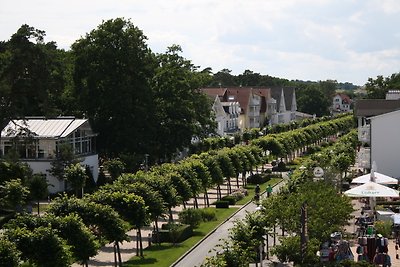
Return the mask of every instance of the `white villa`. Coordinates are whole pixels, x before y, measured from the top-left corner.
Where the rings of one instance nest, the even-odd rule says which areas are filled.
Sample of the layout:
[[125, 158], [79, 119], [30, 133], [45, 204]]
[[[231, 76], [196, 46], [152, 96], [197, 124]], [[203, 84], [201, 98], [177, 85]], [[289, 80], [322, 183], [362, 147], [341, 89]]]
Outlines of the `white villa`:
[[46, 176], [49, 185], [49, 193], [59, 192], [64, 190], [64, 182], [52, 176], [49, 172], [51, 168], [51, 162], [55, 159], [59, 144], [67, 143], [71, 145], [77, 157], [81, 160], [81, 164], [90, 168], [93, 175], [94, 181], [97, 181], [98, 173], [98, 155], [95, 150], [95, 139], [96, 135], [92, 130], [87, 119], [77, 119], [73, 117], [60, 117], [47, 119], [42, 117], [28, 117], [23, 120], [11, 120], [1, 132], [0, 147], [0, 156], [2, 157], [8, 153], [13, 147], [17, 149], [20, 157], [20, 161], [27, 163], [35, 173], [39, 173]]

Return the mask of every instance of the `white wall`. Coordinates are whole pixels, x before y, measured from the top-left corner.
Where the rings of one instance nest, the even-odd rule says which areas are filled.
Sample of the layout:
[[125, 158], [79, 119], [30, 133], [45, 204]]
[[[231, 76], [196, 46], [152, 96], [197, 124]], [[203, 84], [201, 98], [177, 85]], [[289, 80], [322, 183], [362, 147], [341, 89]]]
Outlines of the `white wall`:
[[377, 171], [395, 178], [399, 178], [400, 176], [400, 111], [395, 111], [371, 118], [371, 164], [374, 160], [377, 165]]
[[[48, 189], [50, 193], [62, 192], [64, 189], [64, 182], [59, 180], [53, 176], [47, 171], [51, 169], [50, 161], [42, 160], [34, 160], [25, 162], [32, 168], [34, 174], [41, 173], [46, 174], [47, 181], [50, 185]], [[97, 182], [99, 172], [98, 159], [98, 154], [85, 157], [81, 164], [83, 166], [89, 165], [93, 175], [94, 181]]]

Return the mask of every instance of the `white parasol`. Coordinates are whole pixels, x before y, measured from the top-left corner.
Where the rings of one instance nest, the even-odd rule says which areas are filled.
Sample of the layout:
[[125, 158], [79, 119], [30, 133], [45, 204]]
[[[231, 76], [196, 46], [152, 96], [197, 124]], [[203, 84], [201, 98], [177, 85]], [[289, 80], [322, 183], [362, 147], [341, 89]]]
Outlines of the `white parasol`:
[[380, 184], [371, 181], [365, 183], [361, 185], [348, 190], [344, 192], [344, 194], [350, 197], [399, 197], [399, 191]]
[[398, 180], [396, 179], [381, 173], [374, 171], [374, 169], [371, 169], [371, 173], [370, 174], [366, 174], [355, 178], [352, 180], [352, 183], [366, 183], [370, 181], [374, 181], [379, 184], [398, 184]]

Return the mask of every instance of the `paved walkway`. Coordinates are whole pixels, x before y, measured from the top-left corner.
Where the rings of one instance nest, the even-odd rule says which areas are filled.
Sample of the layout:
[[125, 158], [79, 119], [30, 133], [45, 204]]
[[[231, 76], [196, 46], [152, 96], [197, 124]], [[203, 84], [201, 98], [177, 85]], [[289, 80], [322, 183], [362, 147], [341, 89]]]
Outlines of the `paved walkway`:
[[[114, 267], [114, 254], [113, 243], [110, 243], [100, 249], [95, 257], [91, 258], [88, 263], [90, 267], [97, 266], [105, 266]], [[130, 241], [123, 242], [120, 246], [121, 256], [123, 262], [127, 261], [136, 255], [136, 230], [133, 229], [127, 233], [130, 238]], [[143, 245], [144, 248], [147, 248], [149, 244], [149, 238], [151, 234], [153, 226], [142, 229]], [[216, 188], [208, 190], [210, 204], [217, 199]], [[183, 208], [183, 204], [174, 208], [173, 209], [173, 214], [174, 220], [178, 218], [178, 214]], [[204, 207], [204, 195], [200, 194], [198, 201], [199, 208]], [[221, 185], [221, 191], [223, 196], [227, 194], [227, 184], [223, 184], [225, 185]], [[236, 178], [231, 178], [231, 185], [232, 189], [237, 188]], [[191, 199], [188, 203], [187, 207], [193, 206], [194, 199]], [[159, 227], [167, 221], [159, 221]], [[75, 267], [82, 266], [79, 264], [74, 264], [71, 266]], [[239, 177], [239, 185], [242, 186], [241, 180]]]

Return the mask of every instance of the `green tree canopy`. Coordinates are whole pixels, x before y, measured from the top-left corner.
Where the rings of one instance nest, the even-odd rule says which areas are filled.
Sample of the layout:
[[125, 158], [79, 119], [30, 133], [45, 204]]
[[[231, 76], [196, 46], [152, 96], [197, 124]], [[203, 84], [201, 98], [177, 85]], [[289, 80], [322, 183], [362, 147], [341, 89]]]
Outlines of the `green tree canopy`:
[[85, 36], [76, 41], [72, 46], [72, 50], [75, 60], [74, 80], [75, 84], [75, 95], [78, 99], [81, 108], [87, 115], [95, 132], [99, 133], [97, 144], [101, 152], [107, 153], [111, 155], [126, 152], [142, 152], [147, 150], [149, 135], [152, 129], [153, 112], [149, 112], [153, 107], [153, 97], [149, 86], [149, 82], [153, 76], [154, 64], [154, 57], [146, 43], [146, 37], [141, 30], [128, 20], [118, 18], [105, 21]]
[[310, 114], [314, 114], [319, 117], [329, 114], [329, 108], [331, 104], [331, 99], [329, 96], [325, 95], [323, 91], [316, 85], [309, 85], [309, 86], [296, 90], [297, 102], [298, 110], [302, 112]]

